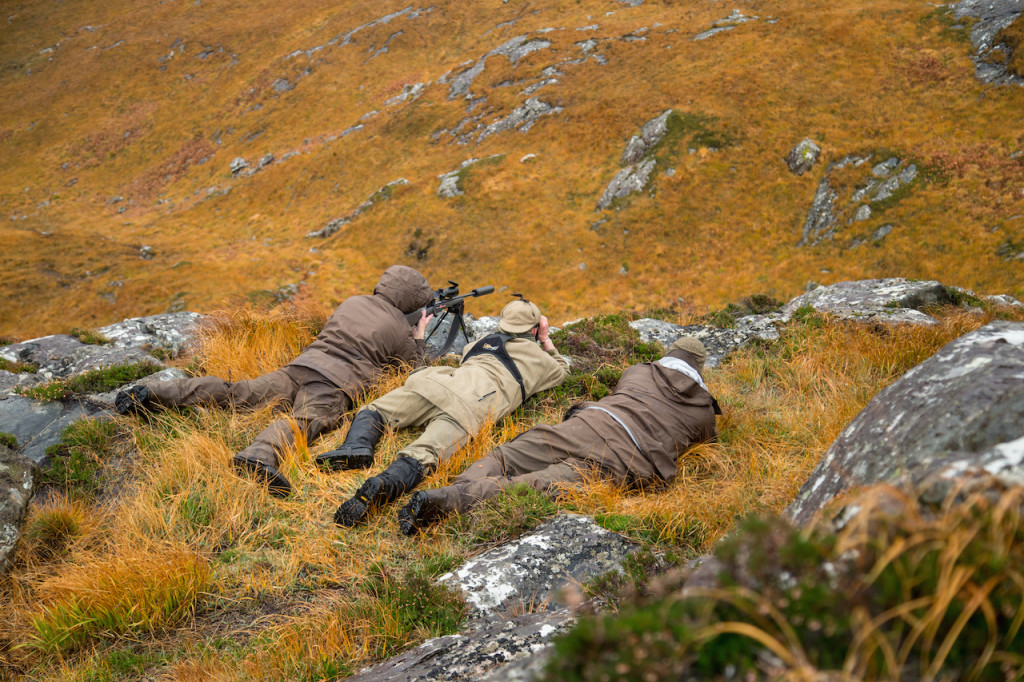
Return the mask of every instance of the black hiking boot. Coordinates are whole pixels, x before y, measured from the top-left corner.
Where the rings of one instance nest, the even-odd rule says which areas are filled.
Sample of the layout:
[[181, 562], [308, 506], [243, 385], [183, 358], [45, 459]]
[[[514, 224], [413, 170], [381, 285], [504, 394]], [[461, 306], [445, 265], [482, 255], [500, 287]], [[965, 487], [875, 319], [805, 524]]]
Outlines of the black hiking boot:
[[275, 497], [284, 498], [289, 496], [292, 491], [291, 484], [277, 468], [259, 461], [243, 457], [235, 456], [232, 460], [232, 466], [239, 475], [249, 476], [266, 484], [269, 493]]
[[314, 463], [321, 469], [327, 471], [336, 471], [368, 468], [373, 464], [375, 447], [382, 436], [386, 427], [385, 419], [374, 409], [363, 409], [355, 416], [343, 443], [339, 448], [317, 456]]
[[356, 491], [353, 497], [341, 504], [334, 516], [335, 523], [344, 527], [353, 527], [362, 523], [367, 519], [372, 507], [378, 507], [390, 503], [409, 490], [413, 489], [423, 479], [423, 469], [419, 462], [412, 458], [403, 456], [395, 460], [386, 470], [375, 476], [368, 478]]
[[153, 409], [154, 403], [150, 389], [143, 385], [136, 384], [128, 387], [118, 392], [114, 401], [116, 413], [123, 416], [130, 415], [136, 415]]
[[412, 496], [409, 502], [398, 511], [399, 529], [404, 535], [411, 536], [435, 523], [448, 514], [449, 510], [440, 504], [440, 500], [430, 493], [435, 491], [417, 491]]

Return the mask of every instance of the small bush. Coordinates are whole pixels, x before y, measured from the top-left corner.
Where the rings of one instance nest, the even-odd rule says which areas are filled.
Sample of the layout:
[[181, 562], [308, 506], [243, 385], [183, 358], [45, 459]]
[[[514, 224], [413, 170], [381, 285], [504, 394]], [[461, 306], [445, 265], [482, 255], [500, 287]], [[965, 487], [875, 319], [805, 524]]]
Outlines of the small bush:
[[[559, 639], [545, 679], [560, 680], [720, 678], [723, 674], [775, 679], [784, 674], [819, 678], [842, 674], [851, 679], [1006, 679], [1024, 674], [1024, 585], [1017, 571], [1024, 557], [1021, 540], [1024, 488], [1013, 489], [994, 502], [981, 493], [959, 505], [943, 505], [934, 518], [913, 499], [884, 487], [869, 491], [853, 502], [861, 511], [837, 536], [825, 529], [797, 530], [778, 517], [750, 518], [718, 548], [720, 589], [680, 591], [686, 576], [671, 573], [653, 590], [632, 596], [615, 615], [585, 617], [574, 630]], [[643, 556], [631, 570], [642, 576], [652, 558]], [[617, 585], [608, 577], [592, 588], [602, 592]], [[640, 581], [619, 577], [619, 590]]]
[[723, 309], [706, 314], [701, 319], [701, 323], [723, 328], [735, 328], [737, 318], [752, 315], [757, 315], [777, 312], [784, 304], [769, 294], [754, 294], [734, 303], [730, 303]]
[[655, 360], [663, 356], [664, 350], [659, 343], [645, 343], [640, 340], [639, 332], [629, 326], [629, 321], [625, 315], [606, 315], [583, 320], [556, 332], [551, 338], [559, 351], [572, 356], [574, 361], [573, 369], [583, 373], [593, 372], [602, 365], [627, 365]]
[[57, 496], [57, 499], [50, 500], [30, 517], [26, 524], [23, 535], [29, 545], [29, 552], [42, 561], [51, 561], [65, 556], [70, 546], [83, 535], [85, 530], [91, 525], [94, 514], [87, 505], [78, 500]]
[[107, 345], [112, 343], [111, 339], [94, 330], [75, 328], [70, 329], [69, 335], [77, 339], [84, 344], [97, 345]]
[[19, 450], [19, 444], [17, 438], [12, 434], [5, 432], [0, 432], [0, 445], [4, 446], [12, 450]]

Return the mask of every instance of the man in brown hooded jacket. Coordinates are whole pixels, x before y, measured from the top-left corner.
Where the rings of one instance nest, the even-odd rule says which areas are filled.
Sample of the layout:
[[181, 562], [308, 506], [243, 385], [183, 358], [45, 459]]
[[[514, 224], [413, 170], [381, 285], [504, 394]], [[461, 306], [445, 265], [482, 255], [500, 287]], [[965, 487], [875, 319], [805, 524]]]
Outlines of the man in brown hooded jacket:
[[584, 402], [570, 410], [562, 424], [539, 425], [497, 448], [465, 470], [450, 486], [414, 493], [409, 503], [399, 511], [400, 530], [408, 536], [449, 513], [465, 513], [489, 497], [520, 482], [542, 491], [555, 484], [579, 482], [587, 472], [599, 472], [615, 481], [637, 486], [658, 485], [671, 481], [676, 474], [676, 459], [692, 444], [717, 439], [715, 416], [719, 411], [701, 376], [706, 353], [701, 341], [685, 336], [674, 343], [660, 361], [635, 365], [625, 370], [612, 394], [597, 402]]
[[[378, 378], [383, 367], [400, 363], [421, 366], [424, 358], [424, 331], [428, 318], [424, 316], [414, 328], [405, 316], [432, 302], [433, 292], [425, 278], [413, 268], [397, 265], [386, 269], [371, 296], [361, 295], [348, 298], [331, 315], [317, 339], [285, 367], [252, 380], [231, 382], [215, 377], [199, 377], [175, 381], [146, 383], [134, 386], [116, 396], [116, 408], [122, 414], [160, 406], [185, 406], [211, 403], [221, 407], [255, 407], [275, 401], [284, 406], [291, 405], [294, 419], [309, 441], [335, 428], [360, 394]], [[251, 445], [234, 456], [231, 464], [241, 473], [251, 474], [267, 483], [271, 494], [286, 496], [291, 492], [291, 485], [278, 469], [278, 452], [294, 444], [294, 435], [290, 422], [281, 418], [259, 434]]]
[[534, 303], [521, 299], [510, 303], [502, 310], [498, 334], [489, 335], [466, 347], [459, 367], [426, 367], [411, 373], [403, 386], [388, 393], [364, 408], [355, 416], [342, 447], [317, 457], [317, 463], [326, 469], [343, 470], [372, 466], [374, 448], [386, 428], [426, 427], [423, 434], [399, 452], [397, 458], [383, 472], [366, 480], [349, 500], [340, 505], [334, 518], [340, 526], [354, 526], [364, 521], [372, 507], [387, 504], [417, 485], [423, 476], [465, 444], [490, 420], [497, 420], [512, 412], [532, 395], [560, 384], [568, 373], [568, 365], [549, 339], [547, 320]]

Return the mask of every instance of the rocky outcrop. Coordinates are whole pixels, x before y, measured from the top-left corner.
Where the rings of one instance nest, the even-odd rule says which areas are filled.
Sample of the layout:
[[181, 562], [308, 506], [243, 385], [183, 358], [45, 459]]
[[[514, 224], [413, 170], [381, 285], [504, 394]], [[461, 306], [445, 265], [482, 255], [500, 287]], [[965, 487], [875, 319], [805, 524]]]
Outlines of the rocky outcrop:
[[410, 183], [404, 178], [399, 178], [382, 186], [367, 199], [345, 216], [331, 220], [321, 229], [307, 233], [305, 238], [328, 238], [339, 231], [358, 217], [371, 209], [378, 203], [389, 200], [397, 188]]
[[970, 39], [976, 51], [974, 58], [977, 78], [987, 83], [1024, 85], [1024, 79], [1018, 74], [1008, 73], [1007, 65], [1014, 56], [1014, 51], [1022, 49], [1021, 46], [1011, 46], [1001, 39], [1001, 32], [1024, 15], [1024, 0], [962, 0], [954, 5], [954, 18], [959, 19], [969, 18], [976, 20], [971, 28]]
[[[87, 343], [68, 335], [53, 335], [0, 347], [0, 357], [18, 372], [0, 370], [0, 432], [12, 433], [17, 439], [22, 455], [35, 462], [45, 465], [47, 448], [59, 441], [65, 428], [78, 419], [103, 413], [112, 408], [115, 391], [99, 394], [77, 395], [65, 400], [44, 402], [14, 393], [51, 381], [70, 378], [87, 371], [116, 366], [143, 364], [163, 366], [161, 359], [181, 352], [192, 339], [203, 316], [189, 311], [129, 319], [98, 329], [94, 338], [102, 343]], [[149, 380], [166, 380], [186, 376], [181, 369], [166, 369], [151, 376]]]
[[834, 442], [786, 512], [796, 523], [804, 523], [837, 495], [853, 487], [882, 482], [894, 482], [911, 475], [917, 478], [938, 473], [954, 477], [973, 467], [1005, 477], [1009, 481], [1024, 481], [1024, 323], [994, 322], [952, 342], [875, 397]]
[[38, 471], [36, 465], [0, 441], [0, 575], [5, 574], [10, 566], [10, 559], [21, 536], [21, 529], [36, 486]]
[[644, 124], [638, 135], [634, 135], [628, 142], [620, 160], [623, 167], [615, 176], [604, 191], [597, 204], [597, 210], [604, 210], [616, 201], [644, 190], [647, 186], [657, 163], [653, 153], [664, 138], [668, 130], [668, 121], [674, 110], [670, 109]]
[[705, 367], [710, 368], [718, 367], [725, 356], [747, 344], [755, 335], [742, 330], [699, 325], [678, 325], [649, 318], [642, 318], [628, 323], [631, 327], [639, 332], [641, 340], [647, 343], [656, 341], [666, 348], [681, 336], [691, 336], [700, 340], [704, 345], [707, 352]]
[[695, 35], [691, 40], [698, 41], [705, 40], [715, 35], [732, 30], [740, 25], [750, 21], [760, 19], [756, 16], [749, 17], [745, 16], [739, 9], [734, 9], [729, 16], [717, 21], [713, 22], [711, 28]]
[[[800, 246], [819, 244], [824, 241], [835, 239], [837, 230], [842, 223], [850, 226], [870, 219], [881, 206], [898, 199], [917, 178], [919, 173], [916, 165], [900, 158], [890, 157], [872, 166], [869, 174], [856, 179], [852, 190], [844, 194], [844, 200], [840, 202], [840, 192], [835, 185], [834, 174], [842, 169], [863, 167], [871, 160], [870, 156], [848, 156], [827, 166], [817, 189], [803, 227]], [[875, 230], [871, 235], [876, 241], [884, 237], [893, 228], [890, 224], [882, 234]], [[865, 241], [865, 237], [855, 237], [849, 246], [856, 246]]]
[[566, 608], [551, 604], [559, 589], [569, 583], [576, 584], [619, 567], [634, 545], [616, 534], [600, 528], [590, 518], [572, 514], [562, 514], [520, 539], [485, 552], [453, 572], [441, 577], [439, 581], [464, 592], [470, 608], [469, 623], [459, 634], [435, 638], [401, 655], [365, 670], [351, 679], [366, 682], [398, 680], [535, 680], [543, 666], [550, 640], [570, 627], [576, 621]]
[[440, 578], [440, 582], [459, 589], [465, 594], [472, 618], [524, 608], [543, 610], [556, 591], [569, 581], [578, 582], [619, 568], [623, 559], [634, 548], [631, 543], [615, 533], [602, 529], [587, 517], [571, 514], [562, 514], [527, 536], [484, 553], [469, 561], [457, 570]]
[[948, 289], [937, 281], [916, 281], [899, 278], [884, 279], [840, 282], [830, 286], [817, 288], [790, 301], [781, 310], [781, 318], [786, 321], [798, 310], [808, 306], [820, 312], [824, 312], [841, 318], [864, 321], [880, 321], [891, 323], [935, 324], [936, 320], [919, 309], [938, 305], [951, 304], [953, 300]]
[[791, 149], [785, 160], [791, 172], [797, 175], [801, 175], [810, 170], [817, 161], [821, 153], [821, 149], [811, 138], [806, 138]]
[[459, 634], [431, 639], [416, 648], [366, 670], [348, 679], [360, 682], [374, 682], [446, 680], [460, 681], [537, 679], [545, 660], [544, 653], [553, 637], [569, 629], [576, 622], [566, 609], [551, 612], [529, 613], [510, 618], [490, 617], [479, 621]]

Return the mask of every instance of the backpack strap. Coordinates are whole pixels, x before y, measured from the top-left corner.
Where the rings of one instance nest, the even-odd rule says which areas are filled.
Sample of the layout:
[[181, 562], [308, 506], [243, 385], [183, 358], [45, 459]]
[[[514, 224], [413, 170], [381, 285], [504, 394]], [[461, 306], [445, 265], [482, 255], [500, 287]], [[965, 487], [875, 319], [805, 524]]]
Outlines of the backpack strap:
[[463, 357], [464, 362], [475, 356], [488, 354], [499, 360], [502, 364], [508, 370], [519, 385], [521, 391], [522, 401], [525, 405], [527, 397], [521, 372], [506, 350], [505, 345], [513, 336], [495, 333], [488, 335], [477, 341]]

